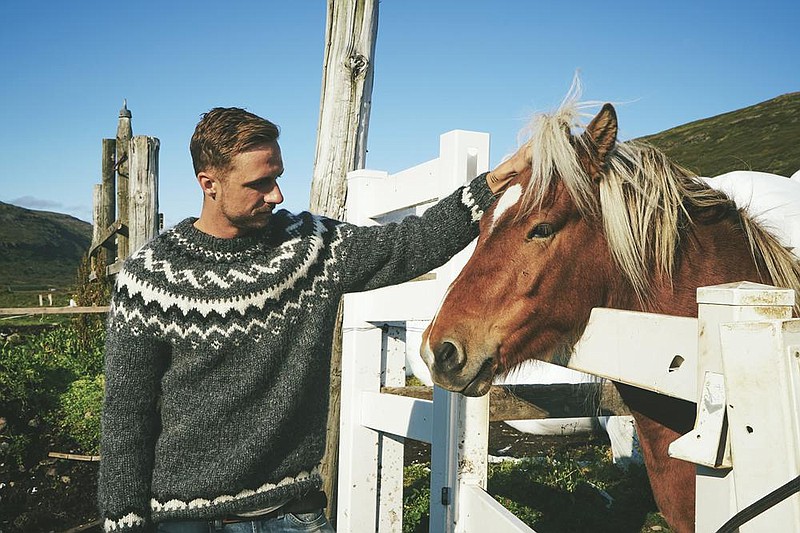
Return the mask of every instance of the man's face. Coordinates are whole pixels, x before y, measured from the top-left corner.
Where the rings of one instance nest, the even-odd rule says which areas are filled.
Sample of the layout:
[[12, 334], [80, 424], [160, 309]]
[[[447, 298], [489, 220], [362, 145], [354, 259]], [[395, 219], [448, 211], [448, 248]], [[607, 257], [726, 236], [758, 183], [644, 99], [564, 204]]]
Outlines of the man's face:
[[230, 169], [222, 174], [218, 182], [219, 187], [216, 198], [217, 209], [222, 216], [218, 218], [219, 223], [227, 226], [225, 230], [235, 236], [242, 236], [267, 226], [274, 207], [283, 201], [283, 196], [276, 180], [284, 171], [280, 148], [277, 142], [272, 142], [249, 151], [237, 154], [232, 158]]

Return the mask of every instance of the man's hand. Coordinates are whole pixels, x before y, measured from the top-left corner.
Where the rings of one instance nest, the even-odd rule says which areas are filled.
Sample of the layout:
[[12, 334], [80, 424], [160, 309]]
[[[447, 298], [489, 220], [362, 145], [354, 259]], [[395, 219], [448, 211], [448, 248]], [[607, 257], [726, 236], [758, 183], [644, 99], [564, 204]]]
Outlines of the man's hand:
[[531, 147], [529, 141], [522, 146], [515, 154], [501, 163], [486, 175], [487, 182], [494, 195], [503, 191], [510, 181], [526, 168], [531, 167]]

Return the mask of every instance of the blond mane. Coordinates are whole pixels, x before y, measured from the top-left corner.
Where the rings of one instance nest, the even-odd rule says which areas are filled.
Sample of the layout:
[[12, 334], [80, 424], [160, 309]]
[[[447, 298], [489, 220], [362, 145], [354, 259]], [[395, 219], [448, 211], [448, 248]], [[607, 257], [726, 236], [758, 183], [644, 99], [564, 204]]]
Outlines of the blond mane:
[[[581, 133], [586, 127], [580, 118], [591, 117], [583, 112], [597, 103], [578, 103], [579, 84], [575, 84], [555, 114], [537, 114], [530, 129], [532, 157], [532, 178], [522, 197], [518, 216], [525, 217], [543, 204], [558, 179], [564, 185], [584, 217], [601, 221], [609, 248], [616, 263], [642, 302], [649, 301], [654, 278], [658, 276], [671, 281], [682, 237], [693, 224], [692, 214], [705, 210], [734, 211], [736, 206], [727, 195], [710, 187], [695, 175], [669, 160], [667, 156], [652, 146], [637, 141], [618, 142], [609, 157], [606, 171], [600, 182], [598, 195], [596, 185], [580, 165], [575, 145], [586, 142]], [[743, 209], [738, 209], [738, 215], [756, 265], [764, 269], [774, 285], [800, 290], [800, 266], [797, 259]]]

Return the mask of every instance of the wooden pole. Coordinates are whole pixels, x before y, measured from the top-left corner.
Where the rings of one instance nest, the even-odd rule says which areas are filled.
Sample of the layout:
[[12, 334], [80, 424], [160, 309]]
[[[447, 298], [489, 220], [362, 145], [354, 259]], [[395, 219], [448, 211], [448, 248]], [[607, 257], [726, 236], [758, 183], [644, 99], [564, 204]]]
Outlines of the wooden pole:
[[43, 296], [39, 294], [40, 307], [24, 307], [0, 308], [0, 316], [21, 316], [30, 315], [73, 314], [96, 313], [105, 313], [109, 311], [109, 306], [76, 306], [72, 307], [68, 306], [64, 307], [44, 307]]
[[[93, 235], [90, 256], [91, 271], [95, 271], [96, 259], [95, 251], [100, 243], [101, 238], [110, 224], [114, 221], [115, 211], [114, 197], [115, 193], [115, 186], [114, 179], [115, 175], [116, 143], [115, 139], [102, 139], [101, 168], [101, 183], [94, 186], [93, 191]], [[113, 243], [108, 243], [103, 246], [109, 250], [113, 251]]]
[[119, 114], [116, 142], [117, 182], [117, 218], [123, 225], [122, 231], [117, 236], [117, 261], [121, 262], [128, 257], [130, 251], [128, 239], [129, 213], [128, 199], [129, 195], [129, 143], [132, 137], [131, 113], [127, 108], [127, 104], [125, 100]]
[[[611, 381], [598, 382], [570, 384], [492, 385], [490, 389], [489, 414], [489, 421], [524, 420], [554, 418], [566, 418], [623, 415], [631, 415]], [[382, 387], [380, 392], [429, 400], [433, 400], [433, 386], [413, 386], [411, 387]]]
[[319, 125], [311, 192], [310, 207], [312, 211], [339, 219], [343, 219], [346, 194], [346, 176], [349, 171], [364, 167], [374, 69], [373, 60], [378, 18], [378, 2], [374, 0], [357, 0], [349, 2], [328, 1], [326, 39]]
[[142, 136], [136, 136], [130, 141], [129, 158], [129, 167], [130, 173], [128, 206], [129, 204], [129, 247], [131, 252], [136, 250], [157, 235], [159, 227], [158, 210], [158, 159], [160, 143], [157, 138]]
[[[326, 40], [318, 133], [310, 199], [310, 208], [312, 212], [343, 220], [346, 196], [346, 178], [347, 172], [364, 167], [373, 78], [373, 61], [378, 19], [378, 0], [355, 0], [348, 2], [327, 0]], [[323, 487], [329, 501], [327, 512], [330, 519], [335, 521], [338, 459], [340, 389], [341, 385], [341, 335], [342, 311], [340, 307], [332, 344], [330, 398], [326, 450], [322, 465]]]
[[[102, 139], [102, 146], [101, 192], [101, 202], [99, 214], [100, 234], [115, 220], [115, 196], [116, 192], [115, 181], [116, 149], [116, 139]], [[108, 250], [113, 246], [107, 245]]]
[[[92, 230], [93, 228], [91, 249], [95, 248], [100, 238], [102, 231], [101, 229], [102, 225], [101, 219], [102, 219], [101, 211], [102, 199], [102, 184], [95, 184], [93, 187], [93, 219]], [[91, 267], [93, 272], [95, 265], [95, 259], [94, 255], [90, 253]]]

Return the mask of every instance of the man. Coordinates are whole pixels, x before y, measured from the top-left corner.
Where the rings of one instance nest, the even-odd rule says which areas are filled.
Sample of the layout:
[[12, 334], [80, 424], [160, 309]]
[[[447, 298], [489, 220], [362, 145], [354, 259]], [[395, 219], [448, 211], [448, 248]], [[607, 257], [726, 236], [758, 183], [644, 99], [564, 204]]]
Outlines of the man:
[[204, 197], [200, 217], [187, 219], [141, 248], [127, 260], [116, 282], [108, 324], [106, 347], [106, 388], [98, 495], [105, 531], [159, 531], [184, 533], [247, 527], [247, 531], [333, 531], [321, 510], [326, 505], [318, 469], [324, 451], [329, 381], [329, 351], [339, 298], [346, 292], [367, 290], [412, 279], [446, 262], [477, 235], [477, 220], [511, 178], [529, 162], [523, 149], [492, 172], [480, 176], [419, 216], [382, 227], [358, 227], [305, 213], [296, 215], [274, 209], [283, 199], [278, 180], [284, 170], [276, 125], [239, 108], [214, 108], [199, 121], [190, 144], [195, 173]]

